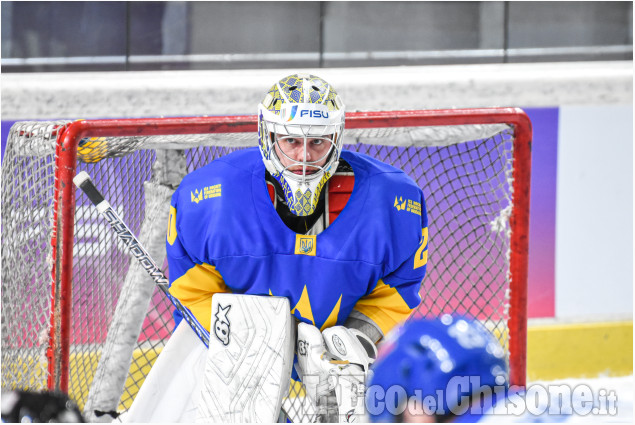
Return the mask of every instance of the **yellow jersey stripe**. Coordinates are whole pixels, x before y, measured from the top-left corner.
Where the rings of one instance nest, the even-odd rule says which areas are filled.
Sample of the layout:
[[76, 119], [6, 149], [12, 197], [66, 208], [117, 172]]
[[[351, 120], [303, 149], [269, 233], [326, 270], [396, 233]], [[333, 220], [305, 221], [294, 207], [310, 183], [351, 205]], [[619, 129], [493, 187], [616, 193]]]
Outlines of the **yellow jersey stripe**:
[[397, 324], [407, 318], [413, 310], [406, 303], [396, 289], [387, 285], [380, 279], [371, 294], [363, 297], [356, 303], [354, 309], [367, 316], [377, 324], [385, 335]]
[[213, 265], [205, 264], [196, 264], [183, 275], [174, 281], [170, 288], [170, 293], [181, 301], [182, 304], [190, 310], [198, 321], [209, 331], [211, 324], [211, 303], [213, 294], [218, 293], [228, 293], [232, 291], [226, 286], [223, 278]]

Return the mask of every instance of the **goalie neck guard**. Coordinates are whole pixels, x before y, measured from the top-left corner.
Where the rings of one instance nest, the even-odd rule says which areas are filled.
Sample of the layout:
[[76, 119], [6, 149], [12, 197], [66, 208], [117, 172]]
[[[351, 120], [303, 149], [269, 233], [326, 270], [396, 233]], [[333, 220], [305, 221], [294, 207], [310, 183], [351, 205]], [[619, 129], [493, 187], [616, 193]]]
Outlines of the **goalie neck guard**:
[[315, 211], [321, 191], [328, 180], [336, 172], [343, 143], [342, 134], [344, 127], [344, 106], [338, 94], [330, 84], [317, 76], [305, 74], [293, 74], [282, 79], [271, 88], [258, 108], [259, 126], [259, 146], [266, 169], [283, 188], [286, 203], [294, 214], [301, 216], [310, 215]]

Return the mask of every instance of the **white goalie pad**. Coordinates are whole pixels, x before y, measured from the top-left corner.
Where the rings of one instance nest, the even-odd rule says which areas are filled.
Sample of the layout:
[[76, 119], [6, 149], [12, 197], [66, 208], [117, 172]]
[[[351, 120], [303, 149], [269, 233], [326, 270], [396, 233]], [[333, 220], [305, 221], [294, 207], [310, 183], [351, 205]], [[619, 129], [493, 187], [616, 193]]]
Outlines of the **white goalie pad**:
[[131, 423], [144, 422], [142, 423], [192, 423], [196, 418], [196, 401], [200, 393], [201, 379], [207, 356], [207, 349], [187, 323], [183, 320], [175, 331], [157, 359], [128, 412], [119, 417], [120, 422]]
[[294, 322], [290, 312], [288, 299], [281, 297], [259, 296], [231, 294], [215, 294], [212, 299], [212, 313], [209, 348], [198, 408], [197, 422], [277, 422], [283, 398], [288, 394], [293, 359], [294, 339]]

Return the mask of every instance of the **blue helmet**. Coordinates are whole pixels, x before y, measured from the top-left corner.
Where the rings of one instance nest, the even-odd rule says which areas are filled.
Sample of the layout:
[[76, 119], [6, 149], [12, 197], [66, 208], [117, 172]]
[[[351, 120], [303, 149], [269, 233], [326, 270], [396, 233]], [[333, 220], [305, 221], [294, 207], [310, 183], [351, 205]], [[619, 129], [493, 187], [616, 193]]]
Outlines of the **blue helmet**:
[[[395, 422], [406, 407], [407, 399], [415, 395], [418, 401], [430, 396], [436, 401], [434, 412], [438, 418], [457, 413], [458, 407], [465, 408], [465, 400], [480, 382], [480, 388], [487, 387], [494, 392], [495, 388], [508, 388], [507, 364], [505, 351], [494, 336], [479, 322], [468, 318], [445, 315], [437, 319], [414, 319], [403, 324], [392, 331], [380, 345], [378, 356], [373, 366], [366, 397], [367, 411], [372, 422]], [[461, 418], [473, 422], [477, 420], [474, 416], [466, 415]]]

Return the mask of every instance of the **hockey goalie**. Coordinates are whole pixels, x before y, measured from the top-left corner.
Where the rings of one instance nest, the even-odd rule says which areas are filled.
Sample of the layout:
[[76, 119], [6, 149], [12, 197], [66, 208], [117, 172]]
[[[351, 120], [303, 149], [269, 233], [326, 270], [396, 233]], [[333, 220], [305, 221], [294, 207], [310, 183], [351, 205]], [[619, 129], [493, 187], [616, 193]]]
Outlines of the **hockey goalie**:
[[422, 190], [402, 171], [367, 156], [342, 149], [345, 118], [344, 104], [334, 88], [316, 75], [293, 74], [275, 83], [258, 106], [258, 146], [229, 154], [185, 176], [172, 198], [166, 244], [169, 267], [170, 291], [210, 334], [208, 350], [176, 311], [177, 328], [153, 368], [124, 420], [133, 422], [200, 421], [271, 422], [279, 419], [303, 422], [352, 422], [364, 419], [364, 390], [378, 341], [399, 322], [405, 319], [420, 303], [419, 289], [426, 270], [428, 241], [427, 216]]

